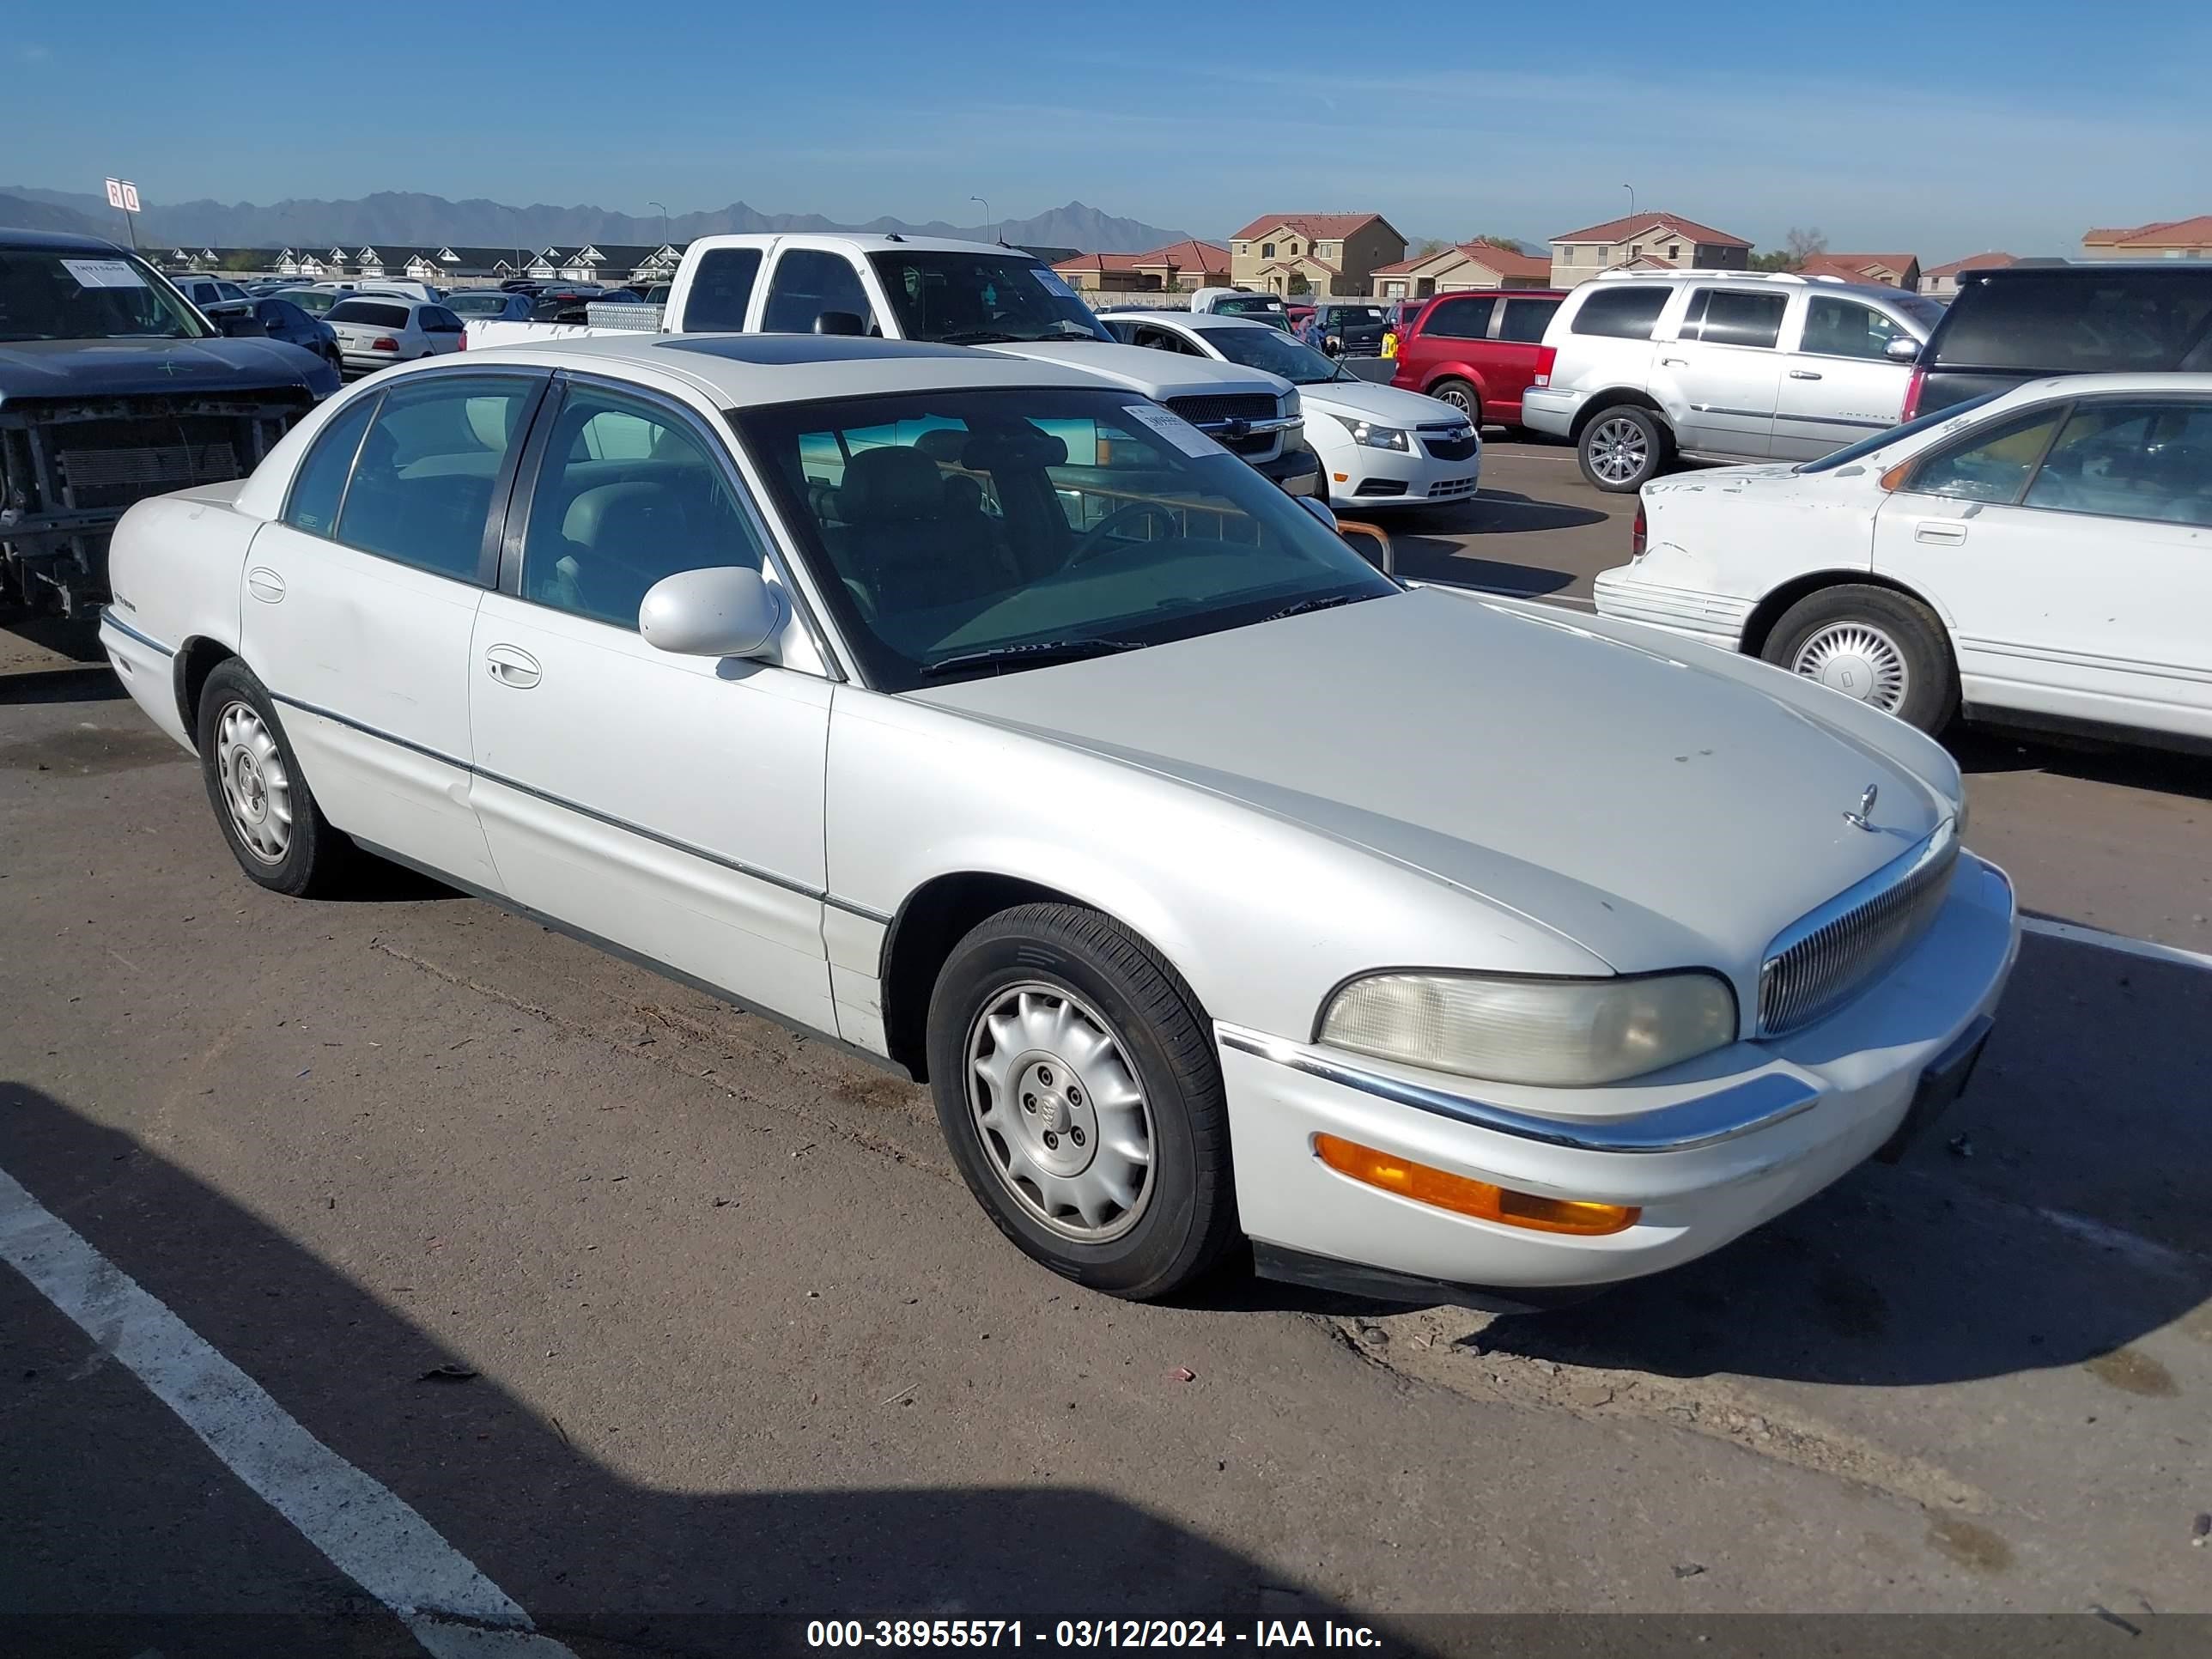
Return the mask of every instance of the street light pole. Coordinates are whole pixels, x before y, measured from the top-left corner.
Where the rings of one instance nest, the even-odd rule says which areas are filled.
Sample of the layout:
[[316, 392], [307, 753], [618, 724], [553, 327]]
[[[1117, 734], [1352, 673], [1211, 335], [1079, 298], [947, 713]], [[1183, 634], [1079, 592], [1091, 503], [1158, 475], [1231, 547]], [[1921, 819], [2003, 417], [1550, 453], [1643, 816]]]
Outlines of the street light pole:
[[986, 198], [972, 194], [969, 200], [980, 204], [984, 207], [987, 228], [991, 234], [994, 240], [999, 240], [996, 232], [995, 222], [992, 218], [989, 204]]
[[1636, 193], [1633, 185], [1624, 184], [1621, 187], [1627, 191], [1629, 198], [1629, 216], [1632, 219], [1636, 213]]
[[663, 246], [668, 246], [669, 227], [669, 216], [667, 210], [664, 204], [657, 201], [649, 201], [648, 204], [659, 210], [662, 217]]

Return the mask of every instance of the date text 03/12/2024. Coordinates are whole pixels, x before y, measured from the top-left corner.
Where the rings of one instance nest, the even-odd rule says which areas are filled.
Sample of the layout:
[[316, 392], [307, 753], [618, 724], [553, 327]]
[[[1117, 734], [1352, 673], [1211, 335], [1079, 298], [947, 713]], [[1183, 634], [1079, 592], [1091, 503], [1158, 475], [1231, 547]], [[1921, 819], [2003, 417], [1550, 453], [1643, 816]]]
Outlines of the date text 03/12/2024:
[[1383, 1639], [1369, 1626], [1300, 1619], [1258, 1620], [1243, 1626], [1224, 1620], [1146, 1619], [1060, 1620], [1048, 1624], [1014, 1619], [932, 1619], [812, 1620], [805, 1630], [809, 1648], [1047, 1648], [1065, 1650], [1225, 1648], [1232, 1646], [1261, 1649], [1336, 1649], [1381, 1652]]

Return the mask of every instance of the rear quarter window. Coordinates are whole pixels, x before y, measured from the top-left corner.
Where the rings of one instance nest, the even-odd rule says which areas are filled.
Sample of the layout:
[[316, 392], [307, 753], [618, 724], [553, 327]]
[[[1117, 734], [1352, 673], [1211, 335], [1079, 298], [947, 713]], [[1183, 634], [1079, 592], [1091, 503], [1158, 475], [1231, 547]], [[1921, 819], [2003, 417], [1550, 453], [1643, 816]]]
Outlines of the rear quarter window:
[[1974, 281], [1954, 300], [1937, 339], [1934, 362], [1940, 367], [2081, 373], [2176, 369], [2203, 343], [2212, 316], [2212, 268], [2200, 273], [2051, 271]]
[[1592, 291], [1573, 315], [1569, 331], [1577, 335], [1647, 341], [1672, 291], [1664, 287], [1607, 287]]

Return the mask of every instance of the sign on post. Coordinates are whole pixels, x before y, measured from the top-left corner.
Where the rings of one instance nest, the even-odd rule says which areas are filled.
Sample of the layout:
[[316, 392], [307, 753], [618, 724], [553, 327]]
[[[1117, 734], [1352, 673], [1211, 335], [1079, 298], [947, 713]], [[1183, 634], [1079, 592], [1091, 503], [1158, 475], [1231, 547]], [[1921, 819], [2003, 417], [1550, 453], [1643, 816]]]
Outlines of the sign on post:
[[106, 198], [110, 206], [124, 213], [132, 246], [136, 247], [135, 226], [130, 216], [135, 216], [142, 210], [138, 190], [134, 182], [111, 177], [105, 179]]

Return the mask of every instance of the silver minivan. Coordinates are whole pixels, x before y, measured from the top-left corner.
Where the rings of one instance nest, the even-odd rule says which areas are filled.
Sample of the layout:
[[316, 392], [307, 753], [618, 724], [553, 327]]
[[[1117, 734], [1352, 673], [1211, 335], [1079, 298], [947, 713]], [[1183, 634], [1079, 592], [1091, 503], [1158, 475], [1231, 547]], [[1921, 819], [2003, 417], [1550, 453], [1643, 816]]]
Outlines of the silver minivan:
[[1811, 459], [1898, 423], [1918, 349], [1943, 313], [1936, 301], [1886, 287], [1789, 273], [1608, 271], [1571, 291], [1547, 325], [1536, 378], [1522, 401], [1522, 423], [1534, 431], [1575, 441], [1584, 477], [1603, 491], [1630, 493], [1680, 459], [1735, 461]]

